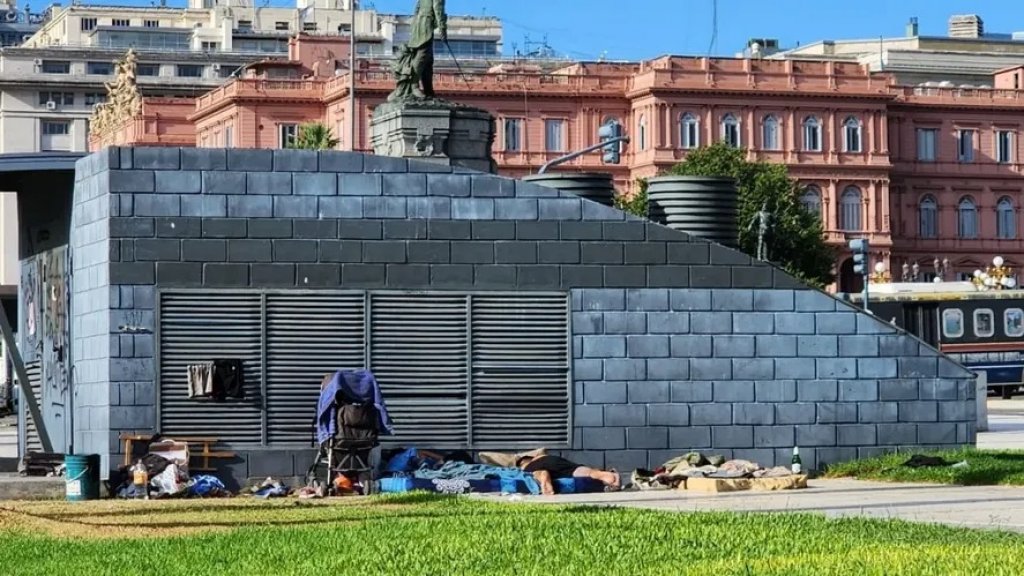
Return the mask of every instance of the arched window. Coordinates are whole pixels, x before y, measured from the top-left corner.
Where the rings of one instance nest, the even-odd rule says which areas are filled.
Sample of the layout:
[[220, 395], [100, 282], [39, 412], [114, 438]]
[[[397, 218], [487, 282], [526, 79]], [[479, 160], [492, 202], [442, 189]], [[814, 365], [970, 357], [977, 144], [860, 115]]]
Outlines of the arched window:
[[820, 219], [821, 215], [821, 191], [816, 185], [810, 185], [805, 188], [803, 193], [800, 198], [800, 202], [803, 208], [809, 213]]
[[803, 123], [804, 131], [804, 150], [812, 152], [820, 152], [822, 148], [821, 127], [820, 121], [814, 116], [807, 117]]
[[860, 189], [855, 186], [849, 186], [843, 191], [840, 201], [840, 229], [846, 231], [860, 231], [862, 228], [862, 195]]
[[958, 237], [965, 239], [970, 239], [977, 238], [978, 232], [978, 217], [976, 203], [969, 197], [965, 197], [959, 202], [958, 209]]
[[1002, 197], [997, 204], [997, 237], [1000, 239], [1014, 239], [1016, 235], [1015, 209], [1012, 200], [1008, 197]]
[[862, 126], [860, 121], [854, 117], [848, 117], [844, 123], [845, 143], [845, 152], [858, 153], [862, 151]]
[[935, 238], [938, 236], [937, 232], [937, 202], [931, 195], [925, 197], [920, 201], [919, 208], [919, 236], [923, 238]]
[[639, 119], [638, 126], [638, 144], [641, 151], [647, 149], [647, 125], [645, 116], [641, 115]]
[[763, 122], [763, 140], [762, 145], [764, 150], [780, 150], [779, 125], [779, 120], [773, 115], [767, 115]]
[[722, 120], [722, 140], [728, 145], [735, 148], [739, 148], [741, 144], [739, 120], [731, 113], [725, 115]]
[[700, 147], [699, 119], [694, 115], [690, 113], [685, 113], [680, 120], [680, 141], [682, 149], [694, 149]]

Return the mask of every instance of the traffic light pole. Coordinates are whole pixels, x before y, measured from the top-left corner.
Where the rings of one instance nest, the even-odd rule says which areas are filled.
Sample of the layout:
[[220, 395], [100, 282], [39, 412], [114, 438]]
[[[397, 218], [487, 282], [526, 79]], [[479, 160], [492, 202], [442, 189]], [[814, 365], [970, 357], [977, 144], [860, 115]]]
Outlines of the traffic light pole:
[[540, 169], [538, 173], [543, 174], [549, 169], [589, 153], [600, 149], [612, 144], [623, 142], [627, 143], [631, 141], [629, 137], [619, 137], [610, 139], [584, 149], [555, 159], [543, 165]]

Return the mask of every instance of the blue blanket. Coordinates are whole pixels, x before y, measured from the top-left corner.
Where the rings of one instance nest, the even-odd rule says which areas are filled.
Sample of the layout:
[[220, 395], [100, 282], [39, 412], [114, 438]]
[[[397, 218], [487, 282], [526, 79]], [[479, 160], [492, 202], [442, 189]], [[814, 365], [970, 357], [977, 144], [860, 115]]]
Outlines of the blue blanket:
[[363, 404], [371, 403], [378, 409], [378, 430], [381, 435], [393, 435], [393, 424], [387, 409], [380, 387], [373, 374], [366, 369], [356, 371], [338, 371], [322, 391], [318, 402], [317, 421], [317, 442], [322, 443], [333, 437], [337, 431], [337, 413], [339, 392], [348, 402]]

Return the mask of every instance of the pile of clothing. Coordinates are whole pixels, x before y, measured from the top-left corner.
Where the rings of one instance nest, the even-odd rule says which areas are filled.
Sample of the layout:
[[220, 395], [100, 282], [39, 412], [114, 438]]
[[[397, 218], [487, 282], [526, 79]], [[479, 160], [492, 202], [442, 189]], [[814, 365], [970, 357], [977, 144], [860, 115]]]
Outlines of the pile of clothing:
[[688, 478], [700, 477], [729, 479], [748, 478], [775, 478], [792, 476], [792, 472], [789, 468], [782, 466], [767, 469], [754, 462], [743, 460], [727, 460], [719, 455], [706, 456], [698, 452], [691, 452], [684, 455], [671, 459], [655, 470], [638, 469], [633, 472], [631, 485], [640, 490], [675, 489]]
[[150, 452], [140, 460], [146, 470], [149, 482], [145, 487], [134, 484], [133, 467], [123, 467], [111, 476], [112, 485], [117, 486], [113, 492], [118, 498], [129, 499], [143, 498], [147, 495], [152, 498], [196, 497], [203, 498], [213, 498], [228, 497], [232, 495], [217, 477], [210, 475], [189, 476], [186, 465], [182, 461]]

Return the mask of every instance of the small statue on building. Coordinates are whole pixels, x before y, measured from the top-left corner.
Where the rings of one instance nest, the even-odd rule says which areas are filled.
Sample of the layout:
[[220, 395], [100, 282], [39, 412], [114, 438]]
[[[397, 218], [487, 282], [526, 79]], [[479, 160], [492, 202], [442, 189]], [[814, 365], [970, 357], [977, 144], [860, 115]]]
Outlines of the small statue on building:
[[96, 105], [90, 119], [89, 130], [91, 135], [97, 135], [101, 136], [120, 125], [127, 119], [138, 115], [142, 109], [142, 98], [138, 88], [136, 75], [137, 57], [134, 49], [129, 49], [123, 58], [116, 63], [116, 73], [113, 81], [104, 83], [107, 90], [107, 101]]
[[757, 257], [759, 260], [766, 261], [768, 256], [765, 240], [770, 228], [771, 213], [767, 209], [767, 204], [765, 203], [755, 216], [748, 227], [748, 231], [752, 229], [755, 223], [758, 225], [758, 240]]
[[400, 50], [398, 58], [392, 67], [396, 77], [397, 86], [387, 100], [392, 101], [434, 99], [435, 95], [433, 84], [434, 62], [434, 38], [447, 43], [447, 17], [445, 11], [445, 0], [418, 0], [411, 25], [412, 30], [410, 39]]

